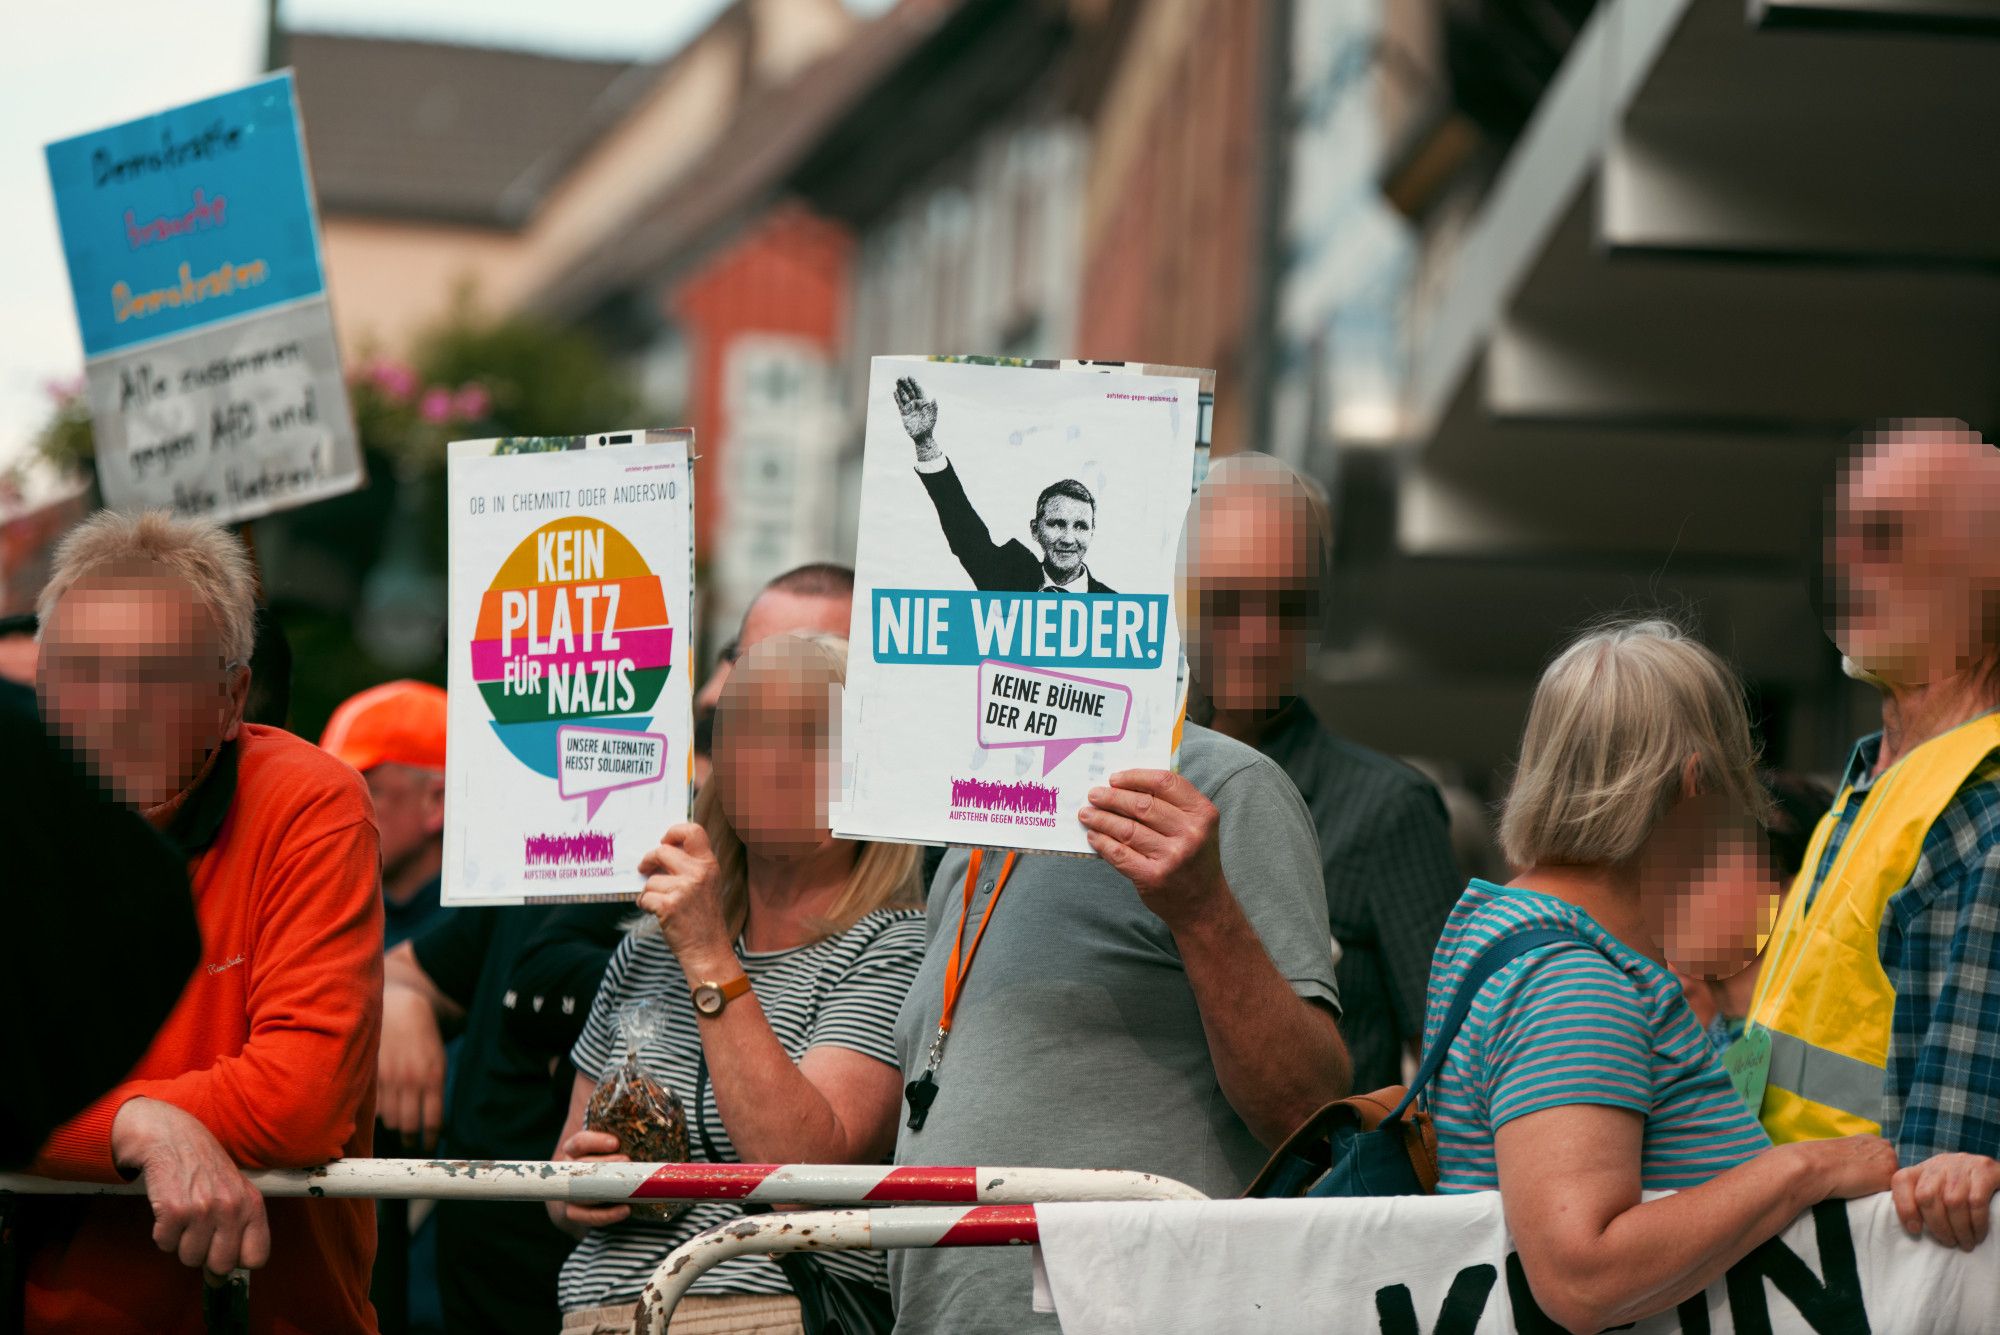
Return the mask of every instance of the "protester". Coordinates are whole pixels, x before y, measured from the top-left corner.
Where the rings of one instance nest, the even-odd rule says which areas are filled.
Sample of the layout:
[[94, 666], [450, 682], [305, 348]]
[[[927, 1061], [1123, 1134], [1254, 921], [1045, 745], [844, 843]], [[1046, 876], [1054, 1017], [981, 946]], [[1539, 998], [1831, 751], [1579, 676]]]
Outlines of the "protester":
[[[173, 1008], [200, 957], [201, 944], [182, 861], [142, 818], [109, 796], [68, 747], [44, 728], [30, 689], [0, 680], [0, 846], [9, 850], [4, 916], [6, 940], [17, 943], [0, 974], [0, 1071], [16, 1073], [0, 1103], [0, 1170], [20, 1168], [52, 1130], [131, 1071]], [[77, 850], [87, 850], [94, 866], [117, 870], [94, 881], [91, 913], [76, 911]], [[76, 960], [89, 959], [100, 976], [116, 980], [116, 986], [77, 986]], [[48, 1023], [49, 998], [62, 997], [63, 1024]]]
[[[719, 652], [715, 669], [694, 696], [697, 791], [707, 781], [715, 711], [732, 669], [743, 653], [777, 633], [846, 635], [851, 616], [854, 576], [851, 567], [832, 563], [809, 563], [781, 574], [766, 584], [744, 613], [736, 636]], [[627, 905], [586, 904], [555, 909], [523, 948], [511, 973], [511, 991], [532, 997], [594, 995], [612, 950], [623, 936], [623, 923], [631, 916]], [[566, 1054], [580, 1033], [582, 1012], [572, 1017], [535, 1008], [517, 1012], [517, 1024], [543, 1027], [554, 1050]]]
[[[687, 1113], [692, 1157], [711, 1162], [867, 1163], [883, 1159], [892, 1144], [901, 1087], [893, 1037], [896, 1011], [923, 955], [924, 927], [916, 908], [915, 847], [836, 840], [828, 830], [827, 781], [837, 749], [837, 685], [845, 679], [846, 642], [823, 636], [778, 635], [747, 649], [732, 672], [718, 707], [713, 778], [696, 799], [694, 820], [674, 827], [640, 865], [647, 878], [638, 906], [649, 916], [617, 948], [574, 1054], [577, 1073], [557, 1160], [623, 1161], [615, 1135], [581, 1129], [595, 1083], [623, 1057], [613, 1023], [627, 1002], [665, 1000], [664, 1029], [639, 1055], [646, 1072], [676, 1094]], [[619, 1333], [631, 1328], [640, 1292], [671, 1248], [739, 1213], [729, 1204], [697, 1205], [669, 1220], [632, 1218], [628, 1207], [553, 1203], [550, 1216], [583, 1238], [562, 1271], [564, 1331]], [[726, 1260], [696, 1281], [681, 1311], [725, 1322], [731, 1331], [797, 1330], [801, 1312], [784, 1273], [766, 1257]], [[820, 1256], [825, 1272], [854, 1282], [881, 1283], [881, 1255], [843, 1252]]]
[[[1767, 771], [1758, 776], [1768, 803], [1762, 840], [1747, 840], [1720, 850], [1716, 859], [1701, 872], [1698, 884], [1708, 897], [1749, 896], [1776, 907], [1801, 869], [1814, 829], [1831, 806], [1832, 795], [1816, 782], [1801, 775]], [[1761, 971], [1761, 957], [1742, 969], [1732, 969], [1720, 978], [1704, 978], [1676, 970], [1688, 1002], [1720, 1052], [1742, 1035]]]
[[1835, 803], [1776, 928], [1745, 1041], [1768, 1046], [1762, 1122], [1777, 1142], [1881, 1129], [1905, 1167], [1896, 1187], [1906, 1225], [1917, 1217], [1947, 1242], [1985, 1234], [1983, 1210], [1976, 1229], [1969, 1213], [2000, 1181], [1993, 1158], [2000, 1146], [2000, 712], [2000, 452], [1959, 421], [1901, 419], [1870, 432], [1834, 487], [1829, 555], [1831, 633], [1849, 673], [1881, 692], [1883, 730], [1856, 743]]
[[[99, 513], [64, 539], [40, 602], [43, 711], [125, 803], [160, 829], [190, 865], [203, 964], [132, 1075], [53, 1133], [33, 1167], [41, 1174], [106, 1182], [141, 1175], [148, 1198], [39, 1198], [20, 1214], [26, 1329], [74, 1331], [202, 1331], [202, 1270], [263, 1269], [249, 1295], [253, 1328], [350, 1332], [375, 1328], [366, 1290], [374, 1245], [373, 1211], [365, 1200], [261, 1200], [239, 1168], [299, 1168], [369, 1152], [381, 974], [377, 838], [362, 780], [319, 749], [276, 729], [241, 723], [252, 641], [253, 575], [241, 542], [214, 524], [154, 513]], [[122, 988], [119, 976], [93, 972], [83, 987]]]
[[[1132, 1169], [1164, 1174], [1219, 1198], [1242, 1191], [1274, 1146], [1318, 1107], [1350, 1089], [1317, 849], [1307, 808], [1275, 763], [1231, 738], [1188, 724], [1179, 751], [1179, 773], [1139, 770], [1111, 774], [1079, 814], [1097, 858], [951, 849], [929, 891], [930, 948], [897, 1022], [896, 1040], [912, 1103], [897, 1142], [896, 1162]], [[896, 1251], [889, 1261], [900, 1332], [1054, 1331], [1054, 1318], [1032, 1316], [1029, 1257], [1018, 1248]], [[947, 1007], [953, 1018], [947, 1045], [936, 1048]]]
[[[560, 1137], [574, 1071], [568, 1059], [633, 906], [618, 903], [453, 909], [390, 957], [381, 1069], [383, 1121], [411, 1145], [463, 1158], [539, 1159]], [[544, 1334], [560, 1324], [556, 1284], [573, 1239], [551, 1228], [543, 1208], [533, 1203], [441, 1201], [433, 1214], [446, 1328], [453, 1332]], [[746, 611], [737, 642], [750, 646], [781, 631], [847, 628], [853, 572], [838, 565], [807, 565], [784, 573], [764, 588]], [[462, 1031], [456, 1078], [446, 1101], [445, 1031]], [[737, 655], [728, 652], [698, 696], [717, 696]]]
[[38, 650], [37, 637], [37, 620], [33, 613], [0, 617], [0, 681], [31, 687], [35, 681]]
[[445, 691], [428, 683], [401, 679], [361, 692], [334, 709], [319, 745], [363, 774], [373, 801], [381, 845], [385, 948], [391, 949], [413, 935], [438, 910], [444, 822], [445, 750], [448, 708]]
[[1440, 930], [1461, 888], [1447, 812], [1436, 786], [1411, 768], [1327, 731], [1300, 694], [1308, 652], [1316, 640], [1331, 543], [1325, 504], [1314, 485], [1274, 457], [1235, 455], [1214, 464], [1189, 515], [1186, 579], [1196, 611], [1189, 636], [1193, 676], [1189, 716], [1266, 754], [1284, 770], [1304, 798], [1317, 833], [1327, 916], [1340, 952], [1336, 976], [1356, 1088], [1366, 1090], [1396, 1084], [1422, 1030], [1428, 971]]
[[[1740, 685], [1721, 661], [1678, 628], [1661, 620], [1612, 624], [1584, 635], [1555, 658], [1536, 689], [1500, 831], [1505, 854], [1518, 873], [1505, 886], [1475, 879], [1451, 914], [1435, 959], [1425, 1041], [1431, 1042], [1458, 986], [1489, 947], [1522, 929], [1553, 928], [1573, 939], [1534, 947], [1483, 983], [1430, 1088], [1442, 1192], [1499, 1190], [1530, 1286], [1541, 1308], [1563, 1328], [1592, 1332], [1669, 1309], [1700, 1291], [1816, 1201], [1885, 1191], [1895, 1167], [1893, 1152], [1873, 1135], [1771, 1147], [1687, 1005], [1664, 959], [1733, 936], [1744, 960], [1755, 946], [1756, 905], [1732, 900], [1704, 920], [1678, 912], [1705, 865], [1753, 832], [1765, 806]], [[1642, 1204], [1642, 1190], [1676, 1194]]]

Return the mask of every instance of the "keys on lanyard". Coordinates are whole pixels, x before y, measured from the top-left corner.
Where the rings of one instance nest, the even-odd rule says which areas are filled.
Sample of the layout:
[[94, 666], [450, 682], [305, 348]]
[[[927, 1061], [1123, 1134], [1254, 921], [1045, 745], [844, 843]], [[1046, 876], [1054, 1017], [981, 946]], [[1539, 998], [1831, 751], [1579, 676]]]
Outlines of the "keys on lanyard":
[[964, 980], [969, 972], [998, 901], [1015, 865], [1018, 853], [1009, 851], [991, 891], [969, 951], [965, 947], [965, 933], [984, 850], [972, 851], [964, 883], [961, 920], [944, 979], [942, 1017], [921, 1074], [904, 1088], [910, 1111], [906, 1126], [913, 1131], [921, 1131], [939, 1090], [936, 1076]]
[[907, 1084], [905, 1091], [910, 1110], [907, 1126], [911, 1131], [921, 1131], [938, 1092], [935, 1074], [939, 1064], [948, 1030], [941, 1025], [930, 1048], [925, 1069], [917, 1079]]

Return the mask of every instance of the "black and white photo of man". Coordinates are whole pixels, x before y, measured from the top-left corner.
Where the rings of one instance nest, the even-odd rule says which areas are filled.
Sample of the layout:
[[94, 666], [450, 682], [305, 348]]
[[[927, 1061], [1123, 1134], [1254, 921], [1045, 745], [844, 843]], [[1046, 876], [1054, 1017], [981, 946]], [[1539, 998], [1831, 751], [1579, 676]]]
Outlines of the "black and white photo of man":
[[995, 545], [990, 529], [971, 504], [957, 473], [935, 438], [939, 407], [912, 377], [900, 377], [894, 394], [904, 427], [916, 447], [916, 470], [934, 505], [949, 547], [979, 590], [993, 592], [1113, 593], [1090, 573], [1085, 560], [1097, 527], [1096, 497], [1080, 482], [1070, 477], [1053, 482], [1041, 491], [1027, 531], [1043, 552], [1039, 558], [1017, 538]]

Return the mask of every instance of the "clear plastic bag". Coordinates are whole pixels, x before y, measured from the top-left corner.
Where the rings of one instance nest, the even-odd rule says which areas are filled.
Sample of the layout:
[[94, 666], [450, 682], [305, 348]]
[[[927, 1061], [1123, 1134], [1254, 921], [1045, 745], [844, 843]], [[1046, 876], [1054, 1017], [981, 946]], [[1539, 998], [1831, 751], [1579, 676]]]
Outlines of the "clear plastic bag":
[[[639, 1054], [659, 1034], [668, 1017], [664, 1005], [657, 1001], [627, 1003], [618, 1010], [614, 1020], [623, 1051], [623, 1059], [605, 1071], [594, 1090], [586, 1110], [585, 1129], [610, 1133], [618, 1139], [621, 1149], [635, 1162], [654, 1163], [687, 1162], [690, 1153], [685, 1109], [675, 1094], [643, 1069]], [[684, 1204], [632, 1204], [633, 1217], [665, 1221], [673, 1218], [687, 1208]]]

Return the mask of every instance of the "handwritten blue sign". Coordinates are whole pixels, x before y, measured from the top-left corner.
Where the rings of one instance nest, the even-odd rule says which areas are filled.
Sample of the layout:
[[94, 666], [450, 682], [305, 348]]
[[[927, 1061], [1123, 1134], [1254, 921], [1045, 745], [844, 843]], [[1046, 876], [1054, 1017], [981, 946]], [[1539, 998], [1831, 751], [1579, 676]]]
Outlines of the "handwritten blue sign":
[[321, 294], [324, 288], [318, 232], [290, 72], [283, 72], [238, 90], [46, 146], [47, 160], [86, 357], [94, 357]]

